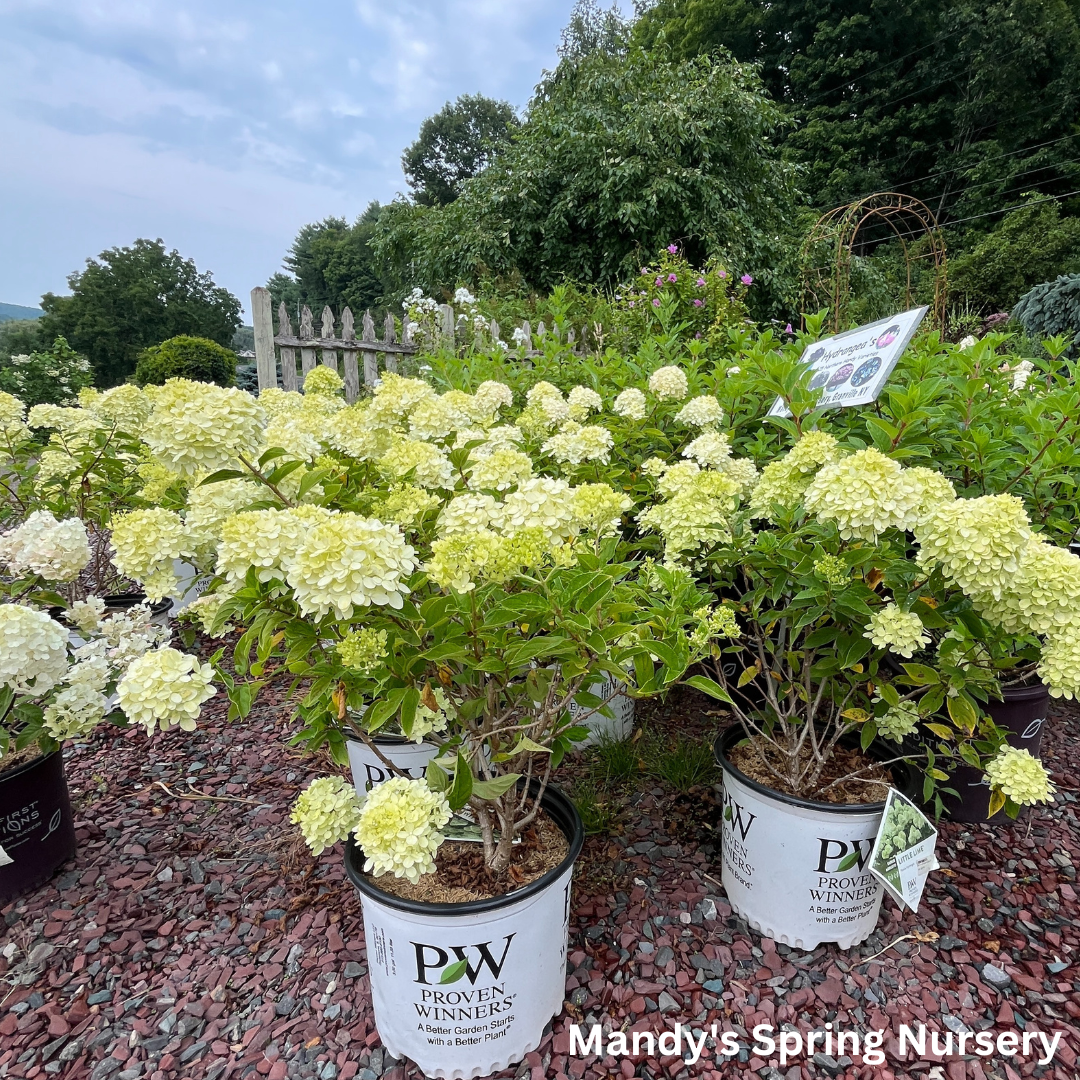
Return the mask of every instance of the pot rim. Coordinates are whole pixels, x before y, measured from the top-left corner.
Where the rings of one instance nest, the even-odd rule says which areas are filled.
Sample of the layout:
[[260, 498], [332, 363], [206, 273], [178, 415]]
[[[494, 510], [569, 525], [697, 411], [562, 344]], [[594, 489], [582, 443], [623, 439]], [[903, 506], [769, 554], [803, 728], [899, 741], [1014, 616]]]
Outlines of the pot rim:
[[57, 755], [62, 754], [62, 747], [48, 753], [42, 753], [19, 765], [6, 768], [0, 767], [0, 783], [15, 778], [33, 767], [43, 765]]
[[[412, 746], [418, 749], [427, 746], [438, 750], [440, 745], [423, 738], [419, 743], [394, 733], [378, 733], [368, 737], [377, 745], [402, 746]], [[362, 747], [366, 745], [363, 740], [346, 735], [346, 742], [357, 745]]]
[[1009, 687], [1002, 688], [1002, 701], [988, 701], [986, 705], [988, 709], [994, 705], [1007, 704], [1016, 702], [1037, 700], [1045, 698], [1049, 701], [1050, 696], [1048, 687], [1043, 682], [1039, 681], [1033, 684], [1025, 686]]
[[[817, 801], [789, 795], [768, 787], [748, 777], [726, 758], [726, 752], [747, 737], [741, 723], [737, 722], [717, 735], [713, 745], [715, 759], [722, 769], [756, 793], [779, 803], [823, 813], [830, 813], [842, 815], [863, 815], [884, 813], [885, 802], [854, 804], [837, 804]], [[891, 786], [902, 793], [912, 786], [912, 771], [904, 761], [891, 765], [889, 769], [908, 774], [904, 778], [909, 783], [899, 782], [895, 774]], [[871, 744], [871, 750], [880, 741]]]
[[[567, 795], [558, 788], [549, 783], [540, 803], [564, 833], [569, 843], [569, 852], [559, 864], [523, 888], [495, 897], [485, 899], [452, 903], [439, 903], [410, 900], [382, 890], [362, 871], [363, 861], [362, 851], [351, 833], [345, 843], [345, 867], [347, 875], [364, 898], [370, 899], [400, 911], [421, 916], [460, 917], [498, 911], [542, 893], [571, 867], [579, 855], [584, 842], [584, 826], [576, 807]], [[539, 783], [534, 779], [529, 786], [534, 789]], [[552, 812], [556, 807], [559, 813]]]

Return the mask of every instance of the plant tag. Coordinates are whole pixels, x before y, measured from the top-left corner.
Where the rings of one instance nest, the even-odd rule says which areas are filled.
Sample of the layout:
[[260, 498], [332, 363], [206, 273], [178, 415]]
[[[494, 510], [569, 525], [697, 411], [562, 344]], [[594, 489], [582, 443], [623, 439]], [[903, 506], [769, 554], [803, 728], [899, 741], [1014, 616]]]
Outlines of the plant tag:
[[[813, 372], [808, 389], [823, 389], [818, 407], [838, 407], [867, 404], [875, 400], [928, 310], [924, 306], [812, 343], [805, 351], [799, 362], [810, 366]], [[767, 415], [785, 417], [791, 414], [778, 396]]]
[[[475, 843], [483, 843], [483, 837], [481, 827], [472, 811], [469, 807], [465, 807], [453, 815], [448, 823], [442, 827], [441, 832], [447, 840]], [[498, 828], [493, 828], [493, 839], [497, 844], [502, 834]], [[521, 842], [522, 836], [514, 836], [512, 843], [516, 845]]]
[[0, 866], [10, 865], [15, 861], [7, 854], [2, 845], [0, 845]]
[[870, 859], [870, 871], [879, 879], [890, 896], [902, 907], [917, 910], [928, 874], [939, 867], [935, 854], [938, 833], [933, 824], [917, 806], [894, 788], [889, 793]]

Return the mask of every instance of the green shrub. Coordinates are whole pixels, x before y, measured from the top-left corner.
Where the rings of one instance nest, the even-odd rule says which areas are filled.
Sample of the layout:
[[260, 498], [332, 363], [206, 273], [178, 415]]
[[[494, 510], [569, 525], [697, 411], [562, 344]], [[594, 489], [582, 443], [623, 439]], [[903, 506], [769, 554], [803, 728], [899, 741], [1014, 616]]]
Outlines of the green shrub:
[[29, 353], [16, 353], [0, 361], [0, 389], [17, 397], [29, 408], [41, 404], [74, 405], [79, 391], [92, 384], [93, 376], [89, 362], [69, 346], [64, 337], [57, 337], [49, 349], [36, 349]]
[[182, 378], [225, 386], [235, 385], [237, 358], [233, 352], [209, 339], [181, 335], [145, 349], [138, 357], [134, 380], [138, 386], [159, 385], [171, 378]]
[[1017, 303], [1012, 312], [1014, 319], [1022, 325], [1027, 336], [1038, 340], [1063, 334], [1075, 346], [1080, 345], [1080, 274], [1061, 275], [1054, 280], [1037, 285], [1026, 293]]

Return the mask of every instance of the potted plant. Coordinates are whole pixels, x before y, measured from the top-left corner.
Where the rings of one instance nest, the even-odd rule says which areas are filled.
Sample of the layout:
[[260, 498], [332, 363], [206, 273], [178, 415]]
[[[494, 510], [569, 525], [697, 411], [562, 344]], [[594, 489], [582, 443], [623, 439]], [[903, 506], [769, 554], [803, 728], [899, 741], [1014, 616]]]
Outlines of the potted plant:
[[[1053, 790], [1040, 763], [1003, 749], [1004, 735], [985, 714], [985, 703], [996, 691], [994, 665], [970, 662], [974, 587], [990, 573], [966, 575], [958, 569], [976, 546], [951, 533], [951, 543], [932, 544], [952, 508], [983, 501], [956, 499], [948, 480], [927, 469], [907, 469], [874, 449], [847, 454], [827, 432], [807, 431], [789, 453], [766, 466], [745, 509], [715, 504], [694, 528], [694, 508], [705, 509], [720, 480], [671, 482], [675, 465], [659, 473], [669, 499], [644, 515], [644, 523], [663, 534], [669, 560], [682, 559], [723, 594], [738, 629], [734, 642], [712, 648], [713, 696], [727, 702], [739, 722], [717, 740], [717, 758], [724, 772], [723, 880], [732, 904], [757, 930], [805, 949], [827, 939], [847, 948], [868, 936], [876, 923], [882, 890], [866, 867], [889, 785], [918, 790], [933, 803], [959, 761], [987, 771], [997, 799], [1015, 814], [1020, 803], [1049, 798]], [[754, 699], [738, 692], [757, 685]], [[913, 546], [911, 531], [926, 544]]]

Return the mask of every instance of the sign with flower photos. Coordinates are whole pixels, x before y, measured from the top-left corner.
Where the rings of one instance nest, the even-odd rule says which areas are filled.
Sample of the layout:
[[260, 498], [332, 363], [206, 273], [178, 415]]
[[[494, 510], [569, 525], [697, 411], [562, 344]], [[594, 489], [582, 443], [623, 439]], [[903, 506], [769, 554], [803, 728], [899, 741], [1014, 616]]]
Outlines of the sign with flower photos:
[[880, 880], [888, 893], [898, 905], [917, 911], [928, 874], [938, 868], [935, 851], [938, 834], [933, 824], [914, 803], [895, 789], [890, 789], [870, 859], [871, 873]]
[[[813, 371], [808, 388], [822, 390], [819, 407], [840, 407], [867, 404], [875, 400], [928, 310], [923, 306], [817, 341], [807, 347], [800, 361]], [[782, 399], [778, 397], [766, 415], [784, 417], [790, 415]]]

